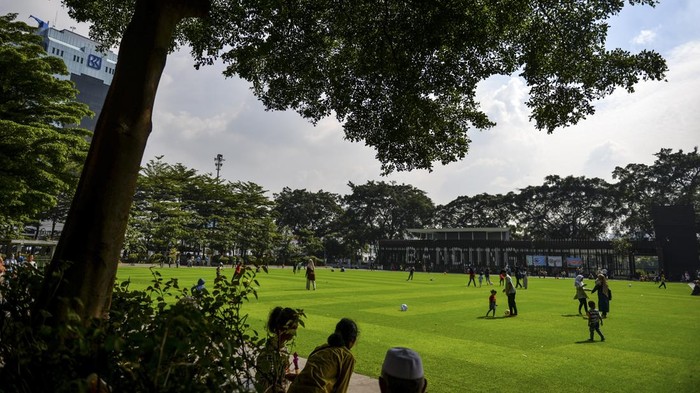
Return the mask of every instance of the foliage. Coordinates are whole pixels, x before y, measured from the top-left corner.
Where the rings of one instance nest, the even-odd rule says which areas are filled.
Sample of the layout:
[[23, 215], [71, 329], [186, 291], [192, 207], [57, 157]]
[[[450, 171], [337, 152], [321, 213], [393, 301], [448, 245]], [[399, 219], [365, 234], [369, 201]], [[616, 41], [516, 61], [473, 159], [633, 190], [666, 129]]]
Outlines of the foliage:
[[273, 210], [278, 227], [288, 230], [299, 245], [303, 254], [320, 256], [324, 250], [326, 238], [336, 238], [340, 235], [336, 234], [339, 229], [339, 220], [343, 212], [341, 205], [341, 199], [339, 195], [323, 191], [311, 192], [304, 189], [292, 190], [286, 186], [280, 193], [275, 195]]
[[168, 164], [160, 157], [147, 163], [140, 174], [125, 238], [125, 249], [140, 252], [149, 250], [168, 254], [174, 247], [180, 252], [211, 253], [215, 250], [222, 255], [237, 250], [238, 254], [245, 257], [249, 250], [259, 260], [274, 247], [277, 231], [271, 216], [272, 202], [264, 195], [265, 191], [255, 183], [224, 183], [208, 175], [199, 175], [196, 170], [188, 168], [181, 164]]
[[431, 224], [434, 211], [434, 205], [424, 192], [410, 185], [369, 181], [363, 185], [356, 185], [350, 182], [351, 194], [344, 197], [345, 211], [343, 218], [343, 223], [347, 232], [346, 237], [360, 247], [373, 244], [380, 239], [402, 239], [406, 234], [408, 228], [420, 228]]
[[518, 226], [522, 228], [526, 237], [532, 239], [603, 239], [609, 231], [611, 222], [615, 217], [618, 211], [617, 200], [612, 192], [609, 184], [602, 179], [570, 176], [563, 178], [556, 175], [550, 175], [545, 178], [545, 182], [540, 186], [528, 186], [516, 194], [510, 194], [510, 208], [516, 212]]
[[506, 201], [505, 196], [499, 194], [493, 195], [482, 193], [472, 197], [466, 196], [461, 196], [443, 206], [439, 206], [436, 210], [436, 221], [441, 227], [446, 228], [487, 227], [496, 227], [507, 228], [514, 223], [514, 217], [509, 210], [509, 205]]
[[[86, 157], [88, 131], [74, 127], [83, 117], [91, 115], [87, 105], [75, 101], [77, 91], [71, 81], [58, 79], [56, 75], [68, 75], [67, 68], [61, 59], [46, 55], [41, 45], [41, 38], [35, 34], [35, 29], [22, 22], [15, 22], [16, 14], [0, 15], [0, 169], [0, 220], [4, 224], [35, 219], [40, 212], [49, 210], [57, 204], [58, 194], [71, 193], [77, 182], [78, 174]], [[0, 236], [9, 229], [0, 227]]]
[[[344, 125], [347, 139], [373, 145], [385, 172], [418, 168], [430, 169], [434, 162], [447, 163], [465, 157], [470, 142], [466, 132], [472, 127], [483, 129], [493, 126], [475, 98], [478, 83], [492, 76], [519, 73], [530, 88], [529, 108], [538, 128], [550, 131], [573, 124], [595, 112], [592, 102], [611, 94], [618, 86], [631, 92], [640, 79], [663, 80], [666, 62], [653, 50], [632, 54], [621, 49], [608, 50], [605, 46], [609, 19], [623, 10], [624, 1], [573, 0], [555, 3], [524, 0], [503, 0], [486, 4], [467, 2], [421, 2], [385, 1], [378, 9], [376, 2], [367, 0], [341, 3], [318, 0], [308, 2], [210, 1], [193, 0], [181, 2], [185, 6], [206, 8], [206, 17], [189, 19], [177, 26], [175, 45], [191, 46], [197, 67], [222, 59], [227, 65], [225, 76], [237, 75], [251, 82], [254, 91], [268, 108], [279, 110], [291, 108], [315, 122], [333, 113]], [[133, 0], [113, 1], [108, 6], [97, 0], [64, 0], [74, 19], [92, 22], [91, 36], [110, 45], [117, 44], [140, 2]], [[629, 4], [655, 5], [657, 0], [630, 0]]]
[[618, 180], [615, 186], [623, 205], [623, 222], [620, 231], [634, 239], [650, 238], [654, 236], [654, 230], [651, 209], [654, 205], [692, 205], [696, 214], [696, 222], [700, 224], [700, 155], [696, 146], [692, 151], [685, 153], [681, 150], [674, 152], [670, 149], [664, 148], [654, 155], [657, 157], [652, 165], [633, 163], [624, 167], [616, 167], [613, 173], [613, 178]]
[[23, 268], [5, 276], [0, 285], [0, 332], [3, 338], [0, 342], [0, 378], [3, 382], [0, 391], [15, 392], [35, 392], [42, 391], [65, 392], [87, 391], [90, 381], [104, 380], [114, 391], [202, 392], [217, 391], [232, 391], [251, 386], [255, 359], [263, 344], [256, 330], [249, 325], [244, 307], [252, 296], [257, 297], [258, 282], [253, 270], [247, 270], [241, 275], [231, 278], [223, 275], [213, 280], [210, 289], [200, 291], [181, 289], [177, 277], [165, 280], [159, 271], [152, 270], [152, 280], [145, 288], [139, 284], [139, 290], [130, 289], [131, 283], [126, 281], [115, 286], [109, 319], [94, 320], [86, 326], [75, 316], [61, 326], [50, 328], [42, 324], [32, 325], [30, 309], [42, 277], [41, 273], [31, 268]]

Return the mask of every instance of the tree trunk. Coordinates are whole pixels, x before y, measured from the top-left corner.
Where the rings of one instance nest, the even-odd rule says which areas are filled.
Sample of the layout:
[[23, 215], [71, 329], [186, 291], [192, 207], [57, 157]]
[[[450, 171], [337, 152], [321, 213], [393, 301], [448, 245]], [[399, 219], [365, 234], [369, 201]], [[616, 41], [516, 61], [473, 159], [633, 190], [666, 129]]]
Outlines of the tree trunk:
[[[156, 92], [177, 23], [185, 17], [203, 17], [209, 12], [209, 0], [138, 0], [133, 17], [124, 33], [114, 77], [99, 118], [80, 181], [55, 253], [50, 265], [35, 310], [45, 309], [52, 314], [50, 323], [59, 323], [65, 320], [72, 311], [84, 320], [105, 317], [109, 309], [121, 249], [143, 154], [152, 126], [151, 120]], [[41, 318], [39, 312], [34, 312], [36, 318]]]

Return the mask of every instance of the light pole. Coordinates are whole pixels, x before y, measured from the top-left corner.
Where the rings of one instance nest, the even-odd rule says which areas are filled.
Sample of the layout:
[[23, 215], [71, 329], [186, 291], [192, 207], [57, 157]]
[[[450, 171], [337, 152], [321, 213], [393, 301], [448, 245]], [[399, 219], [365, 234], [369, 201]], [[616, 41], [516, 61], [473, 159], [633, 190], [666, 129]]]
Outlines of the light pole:
[[219, 173], [225, 159], [224, 159], [222, 154], [217, 154], [215, 158], [214, 158], [216, 170], [216, 177], [218, 180], [219, 176]]

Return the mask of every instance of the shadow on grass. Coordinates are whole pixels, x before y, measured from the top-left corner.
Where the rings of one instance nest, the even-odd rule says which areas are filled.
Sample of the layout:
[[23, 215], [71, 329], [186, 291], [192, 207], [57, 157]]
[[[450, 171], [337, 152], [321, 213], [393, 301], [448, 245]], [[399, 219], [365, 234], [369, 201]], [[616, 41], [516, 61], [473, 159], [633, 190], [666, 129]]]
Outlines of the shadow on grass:
[[575, 344], [586, 344], [603, 343], [600, 341], [594, 341], [588, 340], [585, 340], [581, 341], [576, 341]]
[[489, 316], [480, 316], [476, 318], [479, 319], [484, 319], [488, 320], [499, 319], [504, 319], [509, 317], [503, 316], [495, 316], [497, 317]]
[[578, 317], [580, 318], [584, 316], [581, 314], [563, 314], [562, 317]]

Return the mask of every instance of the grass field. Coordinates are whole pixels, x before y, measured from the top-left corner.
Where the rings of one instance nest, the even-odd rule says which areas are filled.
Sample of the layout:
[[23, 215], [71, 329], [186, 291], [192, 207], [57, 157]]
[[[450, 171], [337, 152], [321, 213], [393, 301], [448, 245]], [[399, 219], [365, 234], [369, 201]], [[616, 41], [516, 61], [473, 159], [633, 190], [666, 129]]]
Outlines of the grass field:
[[[350, 317], [358, 323], [361, 333], [353, 352], [357, 360], [355, 372], [377, 378], [386, 348], [394, 346], [409, 346], [421, 354], [431, 393], [477, 392], [700, 392], [700, 297], [691, 296], [688, 284], [667, 283], [668, 289], [660, 289], [653, 283], [612, 280], [609, 284], [613, 293], [611, 311], [602, 328], [607, 341], [588, 342], [587, 321], [578, 315], [572, 279], [529, 278], [529, 290], [518, 289], [517, 298], [519, 316], [511, 318], [502, 317], [508, 300], [496, 283], [498, 306], [497, 318], [485, 318], [490, 287], [466, 287], [468, 275], [416, 273], [413, 281], [407, 282], [405, 272], [350, 270], [343, 273], [322, 268], [317, 270], [317, 291], [306, 291], [304, 274], [293, 274], [289, 267], [259, 274], [259, 300], [252, 299], [246, 307], [253, 324], [262, 327], [271, 308], [278, 305], [303, 309], [308, 316], [294, 343], [294, 349], [304, 358], [316, 346], [323, 343], [341, 317]], [[165, 278], [177, 277], [183, 287], [190, 287], [202, 276], [211, 287], [215, 276], [214, 268], [159, 268]], [[146, 267], [124, 267], [118, 270], [118, 281], [132, 279], [132, 288], [144, 288], [152, 278]], [[402, 302], [409, 306], [407, 313], [398, 310]], [[223, 273], [230, 276], [232, 269], [225, 269]], [[593, 280], [586, 280], [590, 288]]]

